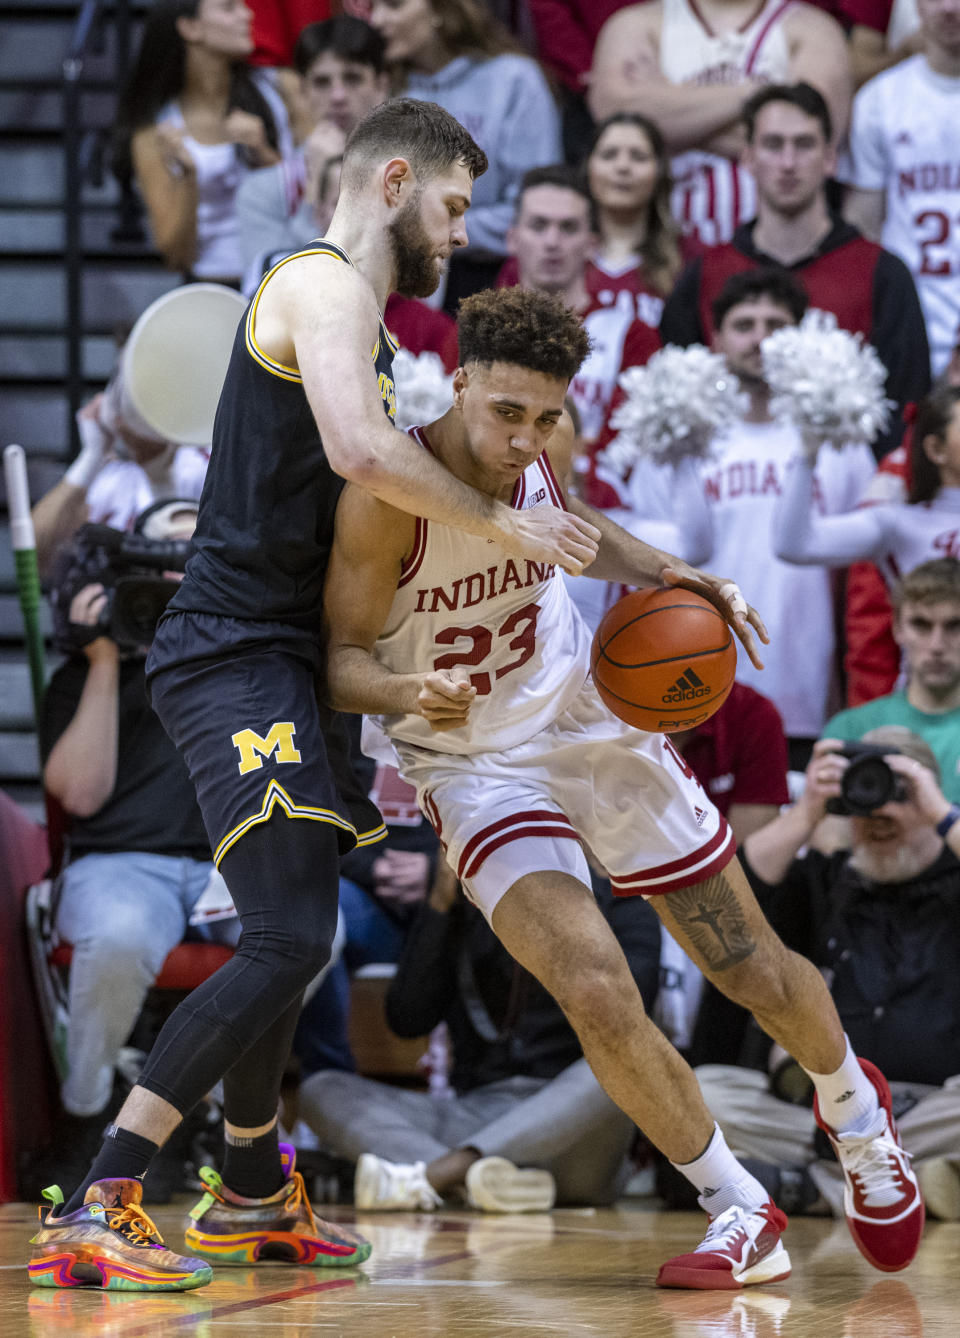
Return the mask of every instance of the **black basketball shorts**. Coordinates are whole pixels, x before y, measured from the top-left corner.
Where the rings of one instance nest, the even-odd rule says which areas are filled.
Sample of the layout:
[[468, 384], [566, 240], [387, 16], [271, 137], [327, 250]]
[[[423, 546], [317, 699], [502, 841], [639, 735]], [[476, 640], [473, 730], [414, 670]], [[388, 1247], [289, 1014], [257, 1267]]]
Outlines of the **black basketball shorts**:
[[185, 761], [193, 781], [216, 864], [250, 829], [280, 811], [292, 818], [326, 822], [335, 828], [341, 853], [382, 840], [387, 835], [380, 813], [362, 789], [353, 772], [344, 717], [317, 702], [318, 647], [281, 624], [253, 624], [198, 612], [175, 612], [163, 617], [147, 662], [148, 689], [154, 709]]

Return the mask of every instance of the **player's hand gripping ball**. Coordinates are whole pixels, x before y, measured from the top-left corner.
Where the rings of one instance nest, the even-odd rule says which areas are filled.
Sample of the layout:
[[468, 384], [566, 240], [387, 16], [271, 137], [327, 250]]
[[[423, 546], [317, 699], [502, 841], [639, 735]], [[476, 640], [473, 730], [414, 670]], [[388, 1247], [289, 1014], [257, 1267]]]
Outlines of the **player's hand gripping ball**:
[[707, 599], [681, 588], [636, 591], [623, 597], [604, 616], [594, 636], [591, 655], [592, 676], [603, 702], [621, 720], [644, 731], [669, 733], [689, 729], [704, 722], [721, 706], [733, 686], [737, 662], [736, 642], [726, 621]]

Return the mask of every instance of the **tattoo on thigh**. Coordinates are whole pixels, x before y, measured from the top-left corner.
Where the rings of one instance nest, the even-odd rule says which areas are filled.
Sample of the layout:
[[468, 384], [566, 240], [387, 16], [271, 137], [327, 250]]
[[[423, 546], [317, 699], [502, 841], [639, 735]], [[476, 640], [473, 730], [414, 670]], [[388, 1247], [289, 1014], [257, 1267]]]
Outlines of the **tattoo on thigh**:
[[752, 936], [734, 890], [723, 873], [696, 885], [668, 894], [667, 907], [679, 926], [712, 971], [723, 971], [741, 962], [755, 951], [757, 945]]

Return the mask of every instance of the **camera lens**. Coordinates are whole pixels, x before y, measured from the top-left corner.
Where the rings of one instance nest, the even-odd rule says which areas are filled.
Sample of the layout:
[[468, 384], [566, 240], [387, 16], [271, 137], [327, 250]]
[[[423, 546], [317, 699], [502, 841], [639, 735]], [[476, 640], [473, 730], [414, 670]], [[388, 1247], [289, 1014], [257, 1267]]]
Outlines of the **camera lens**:
[[860, 816], [866, 815], [898, 797], [897, 777], [887, 763], [880, 756], [868, 756], [852, 761], [844, 773], [841, 782], [841, 794], [849, 811]]

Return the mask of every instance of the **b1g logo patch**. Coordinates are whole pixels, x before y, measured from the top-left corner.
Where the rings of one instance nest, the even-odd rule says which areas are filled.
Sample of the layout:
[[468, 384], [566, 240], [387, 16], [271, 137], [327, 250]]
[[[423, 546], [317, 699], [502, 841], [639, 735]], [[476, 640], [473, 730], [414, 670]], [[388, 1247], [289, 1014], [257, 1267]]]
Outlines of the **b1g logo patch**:
[[250, 729], [244, 729], [232, 735], [231, 741], [241, 754], [238, 769], [241, 775], [262, 767], [264, 757], [271, 757], [276, 763], [297, 763], [301, 761], [301, 753], [294, 746], [293, 740], [296, 728], [294, 722], [277, 722], [272, 725], [265, 738]]

